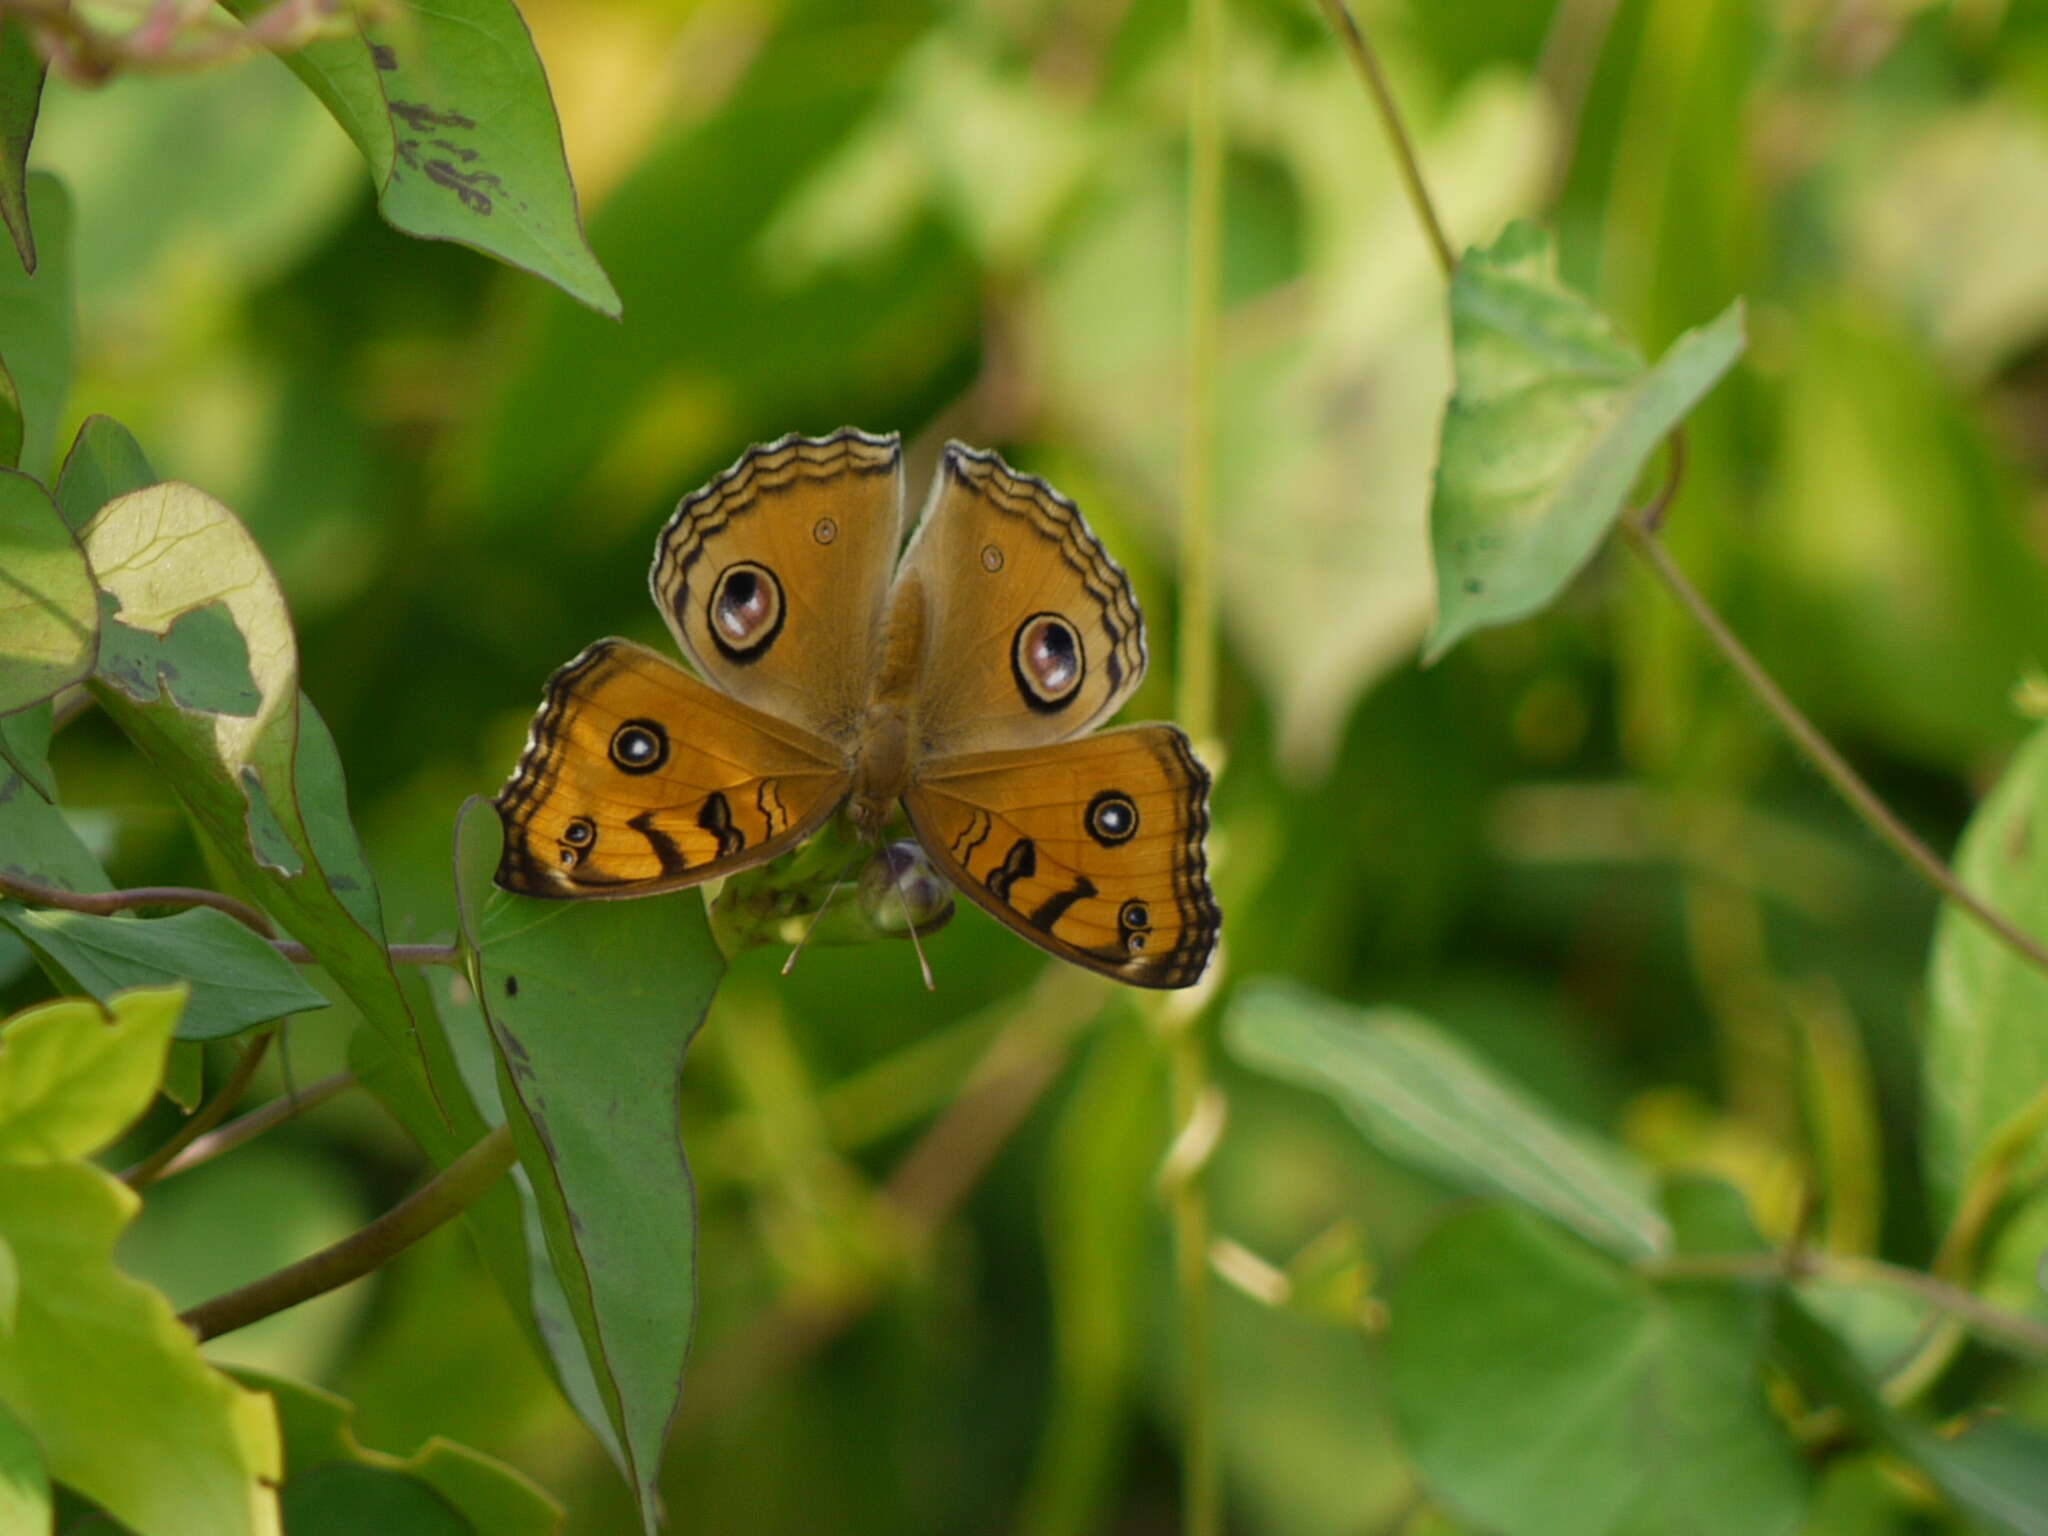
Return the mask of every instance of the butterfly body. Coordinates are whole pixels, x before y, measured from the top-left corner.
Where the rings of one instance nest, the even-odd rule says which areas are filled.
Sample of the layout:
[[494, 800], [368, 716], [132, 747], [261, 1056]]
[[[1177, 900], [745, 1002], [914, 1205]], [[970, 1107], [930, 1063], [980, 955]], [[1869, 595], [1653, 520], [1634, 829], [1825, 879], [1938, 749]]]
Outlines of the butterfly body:
[[508, 832], [499, 885], [535, 896], [617, 898], [670, 890], [755, 866], [799, 844], [841, 808], [860, 832], [877, 838], [900, 808], [933, 861], [958, 888], [1008, 926], [1056, 955], [1140, 986], [1186, 987], [1206, 968], [1221, 922], [1206, 876], [1207, 774], [1180, 731], [1162, 724], [1094, 731], [1136, 687], [1146, 665], [1142, 621], [1128, 583], [1069, 501], [989, 454], [949, 444], [916, 535], [898, 560], [903, 515], [900, 442], [847, 429], [823, 438], [789, 437], [756, 448], [680, 505], [659, 539], [650, 589], [699, 679], [646, 648], [618, 639], [598, 642], [552, 677], [521, 762], [497, 802]]

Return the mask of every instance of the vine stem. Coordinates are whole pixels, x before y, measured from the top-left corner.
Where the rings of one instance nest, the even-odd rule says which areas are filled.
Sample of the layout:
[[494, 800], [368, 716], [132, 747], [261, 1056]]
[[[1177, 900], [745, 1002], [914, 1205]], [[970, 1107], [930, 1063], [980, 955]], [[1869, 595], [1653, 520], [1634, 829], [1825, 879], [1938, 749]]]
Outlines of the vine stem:
[[180, 1315], [202, 1342], [226, 1334], [366, 1276], [457, 1215], [509, 1170], [517, 1158], [508, 1127], [499, 1125], [392, 1210], [338, 1243], [236, 1290], [201, 1303]]
[[[1187, 318], [1176, 698], [1176, 716], [1197, 744], [1215, 738], [1217, 646], [1215, 520], [1218, 389], [1222, 295], [1222, 223], [1225, 138], [1221, 83], [1224, 19], [1223, 0], [1189, 0]], [[1158, 1006], [1152, 1017], [1163, 1026], [1175, 1133], [1160, 1176], [1175, 1240], [1182, 1387], [1181, 1529], [1185, 1536], [1221, 1536], [1223, 1501], [1216, 1423], [1209, 1265], [1210, 1222], [1202, 1169], [1214, 1137], [1191, 1134], [1221, 1116], [1204, 1110], [1219, 1098], [1209, 1084], [1208, 1048], [1199, 1002], [1171, 1001]]]
[[1428, 238], [1441, 271], [1447, 279], [1456, 268], [1456, 256], [1428, 192], [1417, 155], [1376, 53], [1342, 0], [1318, 0], [1342, 44], [1360, 72], [1395, 154], [1403, 185]]
[[1678, 601], [1811, 763], [1872, 830], [1940, 892], [2032, 965], [2048, 973], [2048, 949], [1965, 888], [1944, 862], [1896, 816], [1791, 700], [1692, 584], [1640, 517], [1632, 513], [1620, 522], [1626, 540], [1670, 594]]
[[188, 1144], [174, 1155], [156, 1175], [160, 1179], [172, 1177], [214, 1159], [298, 1115], [307, 1112], [353, 1086], [358, 1082], [354, 1072], [342, 1071], [297, 1091], [284, 1094], [209, 1133], [188, 1139]]
[[10, 896], [32, 905], [103, 916], [149, 906], [203, 906], [222, 911], [266, 939], [274, 939], [275, 930], [267, 917], [255, 908], [226, 894], [199, 888], [175, 886], [149, 887], [90, 893], [75, 892], [10, 875], [0, 874], [0, 896]]
[[139, 1190], [158, 1178], [170, 1162], [191, 1143], [218, 1125], [235, 1106], [247, 1089], [266, 1054], [277, 1031], [273, 1028], [259, 1035], [243, 1048], [228, 1078], [211, 1098], [159, 1147], [119, 1176], [132, 1189]]

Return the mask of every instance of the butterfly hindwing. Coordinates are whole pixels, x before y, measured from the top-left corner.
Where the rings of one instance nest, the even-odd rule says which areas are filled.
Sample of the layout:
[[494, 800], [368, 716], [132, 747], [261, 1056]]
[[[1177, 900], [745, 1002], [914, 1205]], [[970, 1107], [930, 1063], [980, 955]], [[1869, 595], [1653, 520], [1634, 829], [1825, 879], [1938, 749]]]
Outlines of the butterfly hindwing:
[[1162, 988], [1185, 987], [1200, 979], [1215, 945], [1221, 918], [1207, 879], [1208, 775], [1178, 728], [1141, 724], [1047, 747], [969, 754], [925, 766], [904, 801], [917, 836], [935, 863], [959, 888], [1009, 927], [1056, 955], [1135, 985]]
[[660, 535], [649, 582], [655, 601], [684, 653], [704, 677], [729, 695], [847, 748], [857, 736], [879, 640], [884, 604], [900, 541], [902, 502], [900, 439], [845, 429], [820, 438], [789, 436], [751, 448], [733, 467], [681, 502]]
[[925, 751], [943, 754], [1035, 746], [1076, 736], [1107, 719], [1140, 683], [1146, 664], [1143, 623], [1128, 580], [1091, 531], [1075, 505], [1038, 478], [1013, 472], [998, 456], [949, 443], [943, 453], [929, 505], [903, 563], [925, 590], [927, 659], [917, 708]]
[[551, 677], [518, 767], [496, 801], [507, 835], [496, 883], [520, 894], [544, 897], [629, 897], [680, 888], [764, 862], [802, 842], [829, 817], [846, 793], [850, 776], [841, 752], [808, 732], [731, 700], [647, 648], [611, 638], [594, 644]]

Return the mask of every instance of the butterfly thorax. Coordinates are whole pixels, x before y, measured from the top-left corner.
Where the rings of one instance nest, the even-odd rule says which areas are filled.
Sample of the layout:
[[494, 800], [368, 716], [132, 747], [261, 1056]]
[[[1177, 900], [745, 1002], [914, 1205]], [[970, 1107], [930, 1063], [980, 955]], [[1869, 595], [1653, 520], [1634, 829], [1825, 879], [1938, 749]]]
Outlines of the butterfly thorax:
[[918, 689], [925, 662], [926, 604], [921, 580], [911, 571], [898, 582], [887, 612], [881, 663], [875, 675], [856, 752], [854, 785], [847, 804], [847, 817], [862, 833], [877, 833], [911, 783]]

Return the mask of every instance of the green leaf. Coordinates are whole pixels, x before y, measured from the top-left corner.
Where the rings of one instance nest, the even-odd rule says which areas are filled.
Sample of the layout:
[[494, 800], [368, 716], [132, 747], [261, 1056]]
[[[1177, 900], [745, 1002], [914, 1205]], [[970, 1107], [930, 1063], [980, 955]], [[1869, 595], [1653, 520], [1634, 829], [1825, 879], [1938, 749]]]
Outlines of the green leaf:
[[678, 1405], [695, 1321], [696, 1223], [693, 1187], [680, 1140], [680, 1081], [684, 1057], [724, 971], [697, 892], [614, 904], [536, 901], [477, 889], [476, 873], [494, 864], [503, 833], [495, 809], [474, 797], [464, 807], [457, 834], [464, 933], [475, 954], [471, 973], [498, 1051], [501, 1092], [523, 1165], [534, 1186], [551, 1263], [563, 1286], [618, 1438], [622, 1464], [650, 1534], [659, 1526], [658, 1472], [669, 1426]]
[[188, 1115], [197, 1109], [203, 1095], [205, 1055], [203, 1046], [194, 1041], [174, 1038], [159, 1091]]
[[1647, 1178], [1619, 1150], [1558, 1122], [1551, 1113], [1428, 1021], [1398, 1008], [1354, 1009], [1292, 984], [1267, 980], [1246, 986], [1235, 998], [1225, 1027], [1232, 1051], [1248, 1065], [1329, 1094], [1381, 1150], [1473, 1191], [1504, 1194], [1566, 1224], [1592, 1243], [1626, 1257], [1648, 1256], [1669, 1248], [1669, 1226], [1649, 1198]]
[[1809, 1390], [1830, 1403], [1874, 1441], [1919, 1468], [1956, 1507], [1992, 1530], [2018, 1536], [2048, 1536], [2048, 1440], [2037, 1431], [2003, 1419], [1983, 1420], [1955, 1439], [1943, 1439], [1922, 1423], [1893, 1408], [1869, 1380], [1847, 1346], [1794, 1296], [1780, 1292], [1773, 1303], [1772, 1324], [1775, 1343], [1788, 1368]]
[[9, 263], [0, 263], [0, 351], [17, 391], [23, 422], [23, 443], [19, 467], [40, 481], [49, 479], [59, 421], [70, 392], [77, 348], [71, 263], [72, 209], [67, 191], [55, 177], [38, 171], [28, 178], [28, 203], [39, 238], [39, 261], [33, 276]]
[[0, 1405], [0, 1530], [25, 1536], [50, 1530], [54, 1519], [49, 1479], [40, 1448], [28, 1427]]
[[35, 273], [37, 259], [28, 203], [27, 162], [47, 67], [20, 18], [0, 16], [0, 220], [9, 230], [26, 274]]
[[[102, 589], [114, 595], [122, 623], [151, 635], [168, 635], [185, 616], [219, 605], [230, 615], [259, 698], [252, 712], [237, 715], [188, 711], [169, 698], [140, 704], [120, 687], [98, 678], [90, 686], [100, 706], [162, 772], [212, 847], [251, 891], [307, 946], [374, 1027], [404, 1056], [417, 1052], [414, 1019], [387, 952], [377, 891], [348, 818], [342, 769], [326, 726], [298, 689], [296, 645], [282, 595], [254, 539], [226, 507], [188, 485], [168, 483], [118, 495], [90, 519], [83, 538]], [[215, 680], [232, 670], [232, 660], [216, 656]]]
[[19, 393], [5, 365], [4, 360], [0, 360], [0, 465], [17, 466], [20, 460], [25, 430]]
[[55, 788], [47, 757], [52, 729], [52, 709], [46, 704], [0, 718], [0, 753], [9, 765], [0, 775], [0, 871], [77, 893], [103, 891], [112, 887], [100, 865], [54, 802]]
[[53, 1478], [93, 1500], [124, 1525], [153, 1536], [277, 1536], [275, 1486], [281, 1471], [277, 1427], [269, 1400], [241, 1389], [209, 1367], [162, 1295], [113, 1267], [113, 1245], [140, 1205], [136, 1196], [105, 1172], [80, 1162], [9, 1166], [0, 1182], [0, 1237], [12, 1246], [20, 1266], [21, 1294], [15, 1328], [0, 1337], [0, 1400], [32, 1428]]
[[[1761, 1536], [1797, 1528], [1806, 1494], [1795, 1449], [1765, 1404], [1762, 1375], [1764, 1299], [1748, 1290], [1717, 1283], [1657, 1284], [1522, 1209], [1490, 1205], [1462, 1211], [1441, 1225], [1413, 1255], [1392, 1298], [1387, 1360], [1394, 1409], [1420, 1473], [1446, 1504], [1484, 1528], [1516, 1536], [1574, 1536], [1679, 1531], [1695, 1536]], [[1682, 1247], [1690, 1247], [1688, 1200], [1671, 1206]]]
[[[455, 241], [551, 281], [591, 308], [616, 318], [620, 298], [585, 241], [551, 94], [526, 24], [510, 0], [440, 0], [436, 5], [395, 4], [389, 16], [351, 36], [320, 40], [280, 55], [336, 117], [362, 151], [378, 189], [379, 209], [393, 227], [420, 238]], [[263, 8], [263, 0], [231, 0], [227, 8], [244, 18]]]
[[80, 531], [105, 504], [118, 496], [156, 484], [159, 478], [137, 442], [124, 426], [110, 417], [95, 413], [82, 424], [63, 463], [56, 489], [56, 498], [65, 523]]
[[[559, 1504], [516, 1469], [473, 1450], [435, 1438], [407, 1459], [365, 1447], [355, 1437], [353, 1404], [318, 1387], [254, 1369], [236, 1368], [230, 1373], [245, 1386], [268, 1393], [275, 1402], [284, 1451], [284, 1507], [291, 1536], [321, 1529], [350, 1534], [377, 1529], [401, 1536], [443, 1528], [432, 1524], [382, 1524], [370, 1517], [374, 1499], [412, 1499], [410, 1507], [433, 1513], [423, 1517], [455, 1521], [450, 1529], [490, 1536], [546, 1536], [560, 1529], [563, 1515]], [[336, 1472], [375, 1474], [369, 1478], [329, 1476]], [[408, 1485], [419, 1492], [392, 1492], [399, 1485]]]
[[117, 1137], [148, 1108], [162, 1078], [168, 1046], [189, 992], [181, 985], [132, 990], [114, 997], [106, 1005], [68, 997], [27, 1009], [0, 1025], [0, 1162], [13, 1166], [87, 1157]]
[[28, 944], [65, 990], [83, 991], [104, 1002], [125, 988], [185, 979], [192, 989], [177, 1034], [182, 1040], [222, 1039], [291, 1014], [330, 1006], [327, 998], [304, 981], [295, 966], [263, 939], [226, 913], [202, 906], [162, 918], [104, 917], [53, 909], [32, 909], [10, 901], [0, 901], [0, 922]]
[[186, 711], [245, 717], [254, 715], [263, 698], [250, 673], [247, 645], [228, 606], [220, 601], [179, 615], [161, 635], [133, 627], [114, 616], [115, 599], [103, 592], [97, 675], [141, 704], [167, 698]]
[[0, 715], [24, 708], [90, 676], [96, 662], [99, 642], [99, 601], [86, 555], [43, 486], [14, 470], [0, 469]]
[[[1944, 1207], [1953, 1202], [1975, 1155], [2006, 1120], [2048, 1082], [2047, 976], [1951, 904], [1944, 904], [1938, 918], [1929, 972], [1929, 1010], [1920, 1054], [1926, 1107], [1925, 1156], [1929, 1182]], [[1962, 884], [2029, 933], [2048, 934], [2048, 727], [2043, 727], [2013, 756], [2002, 778], [1973, 814], [1956, 854], [1955, 871]]]
[[1547, 606], [1582, 567], [1606, 535], [1651, 453], [1733, 364], [1745, 345], [1739, 300], [1708, 325], [1682, 335], [1655, 366], [1645, 370], [1637, 353], [1616, 339], [1606, 316], [1557, 280], [1552, 238], [1538, 227], [1517, 221], [1489, 249], [1469, 251], [1451, 282], [1450, 305], [1455, 386], [1444, 420], [1436, 490], [1430, 516], [1438, 586], [1438, 612], [1426, 654], [1433, 661], [1472, 630], [1522, 618]]

